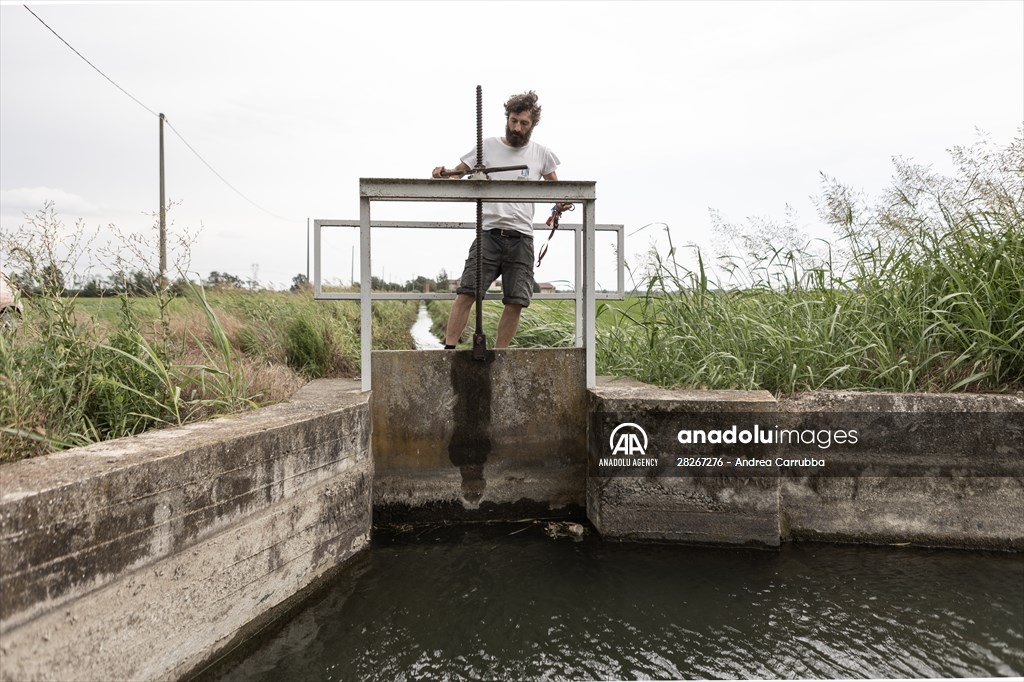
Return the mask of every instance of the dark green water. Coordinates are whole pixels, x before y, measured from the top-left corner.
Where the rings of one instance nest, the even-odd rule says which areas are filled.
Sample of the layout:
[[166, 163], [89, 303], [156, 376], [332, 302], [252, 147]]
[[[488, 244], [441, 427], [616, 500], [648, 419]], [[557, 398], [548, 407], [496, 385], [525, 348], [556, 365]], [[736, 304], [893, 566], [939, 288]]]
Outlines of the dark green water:
[[1024, 674], [1024, 556], [1008, 554], [807, 544], [786, 546], [779, 552], [607, 543], [589, 535], [583, 542], [547, 539], [540, 526], [512, 526], [432, 530], [386, 537], [380, 534], [340, 577], [275, 634], [255, 645], [247, 658], [220, 675], [219, 680], [334, 680], [507, 679], [581, 680], [598, 679], [916, 677], [1010, 676]]

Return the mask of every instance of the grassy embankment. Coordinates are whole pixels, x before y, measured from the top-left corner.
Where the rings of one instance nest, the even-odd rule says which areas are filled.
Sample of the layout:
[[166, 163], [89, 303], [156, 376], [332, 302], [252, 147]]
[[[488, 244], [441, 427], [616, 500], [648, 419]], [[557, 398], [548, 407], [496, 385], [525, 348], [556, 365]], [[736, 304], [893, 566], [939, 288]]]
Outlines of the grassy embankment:
[[[150, 428], [180, 424], [284, 400], [310, 378], [357, 375], [359, 366], [359, 306], [345, 302], [315, 302], [310, 295], [266, 292], [203, 292], [197, 289], [188, 296], [169, 300], [162, 315], [156, 298], [75, 299], [50, 293], [26, 301], [26, 317], [16, 331], [0, 334], [0, 462], [142, 432]], [[374, 348], [412, 348], [409, 330], [417, 312], [414, 305], [404, 302], [374, 303]]]
[[[959, 173], [950, 179], [898, 160], [893, 187], [873, 206], [847, 188], [828, 179], [819, 206], [824, 220], [840, 234], [834, 243], [785, 244], [785, 229], [755, 238], [756, 230], [738, 231], [744, 255], [724, 258], [718, 269], [727, 273], [726, 281], [714, 281], [700, 253], [692, 270], [677, 262], [674, 251], [663, 257], [653, 253], [640, 286], [646, 291], [623, 302], [597, 303], [597, 369], [600, 374], [631, 376], [660, 386], [723, 389], [765, 389], [779, 394], [818, 389], [910, 391], [1007, 391], [1024, 389], [1024, 137], [1007, 148], [993, 152], [981, 145], [952, 151]], [[525, 313], [514, 346], [572, 346], [573, 311], [571, 302], [535, 302]], [[485, 303], [485, 330], [492, 341], [500, 304]], [[449, 302], [432, 302], [431, 312], [438, 330], [451, 306]]]
[[[826, 269], [774, 283], [727, 289], [713, 286], [702, 273], [660, 263], [658, 271], [648, 279], [646, 295], [631, 296], [622, 302], [598, 302], [597, 359], [599, 374], [630, 376], [661, 386], [721, 389], [766, 389], [780, 394], [819, 389], [911, 391], [1000, 391], [1024, 389], [1024, 231], [976, 225], [942, 241], [924, 242], [926, 249], [894, 248], [861, 252], [847, 277]], [[524, 313], [513, 347], [569, 347], [573, 346], [573, 307], [569, 301], [538, 301]], [[492, 343], [501, 306], [489, 301], [484, 307], [485, 332]], [[429, 306], [438, 335], [451, 303], [437, 300]], [[779, 262], [797, 260], [789, 251], [772, 257]]]
[[[630, 376], [662, 386], [761, 389], [784, 393], [824, 388], [908, 391], [1004, 391], [1024, 389], [1024, 134], [995, 152], [982, 145], [952, 150], [958, 174], [949, 179], [898, 161], [893, 186], [874, 207], [849, 189], [828, 180], [820, 204], [822, 216], [840, 235], [828, 248], [739, 230], [743, 254], [723, 259], [715, 268], [727, 274], [718, 280], [705, 269], [700, 253], [692, 270], [677, 262], [674, 251], [652, 257], [640, 279], [641, 295], [598, 305], [598, 372]], [[358, 364], [358, 306], [279, 294], [215, 294], [210, 302], [199, 292], [161, 308], [151, 299], [94, 303], [49, 293], [28, 302], [26, 319], [17, 333], [0, 335], [0, 461], [131, 434], [157, 426], [183, 423], [284, 398], [308, 377], [352, 375]], [[571, 302], [536, 302], [526, 313], [514, 343], [519, 346], [570, 346], [574, 335]], [[374, 347], [407, 349], [416, 304], [397, 303], [374, 306]], [[501, 305], [487, 303], [484, 326], [492, 342]], [[434, 321], [446, 319], [449, 302], [431, 302]]]

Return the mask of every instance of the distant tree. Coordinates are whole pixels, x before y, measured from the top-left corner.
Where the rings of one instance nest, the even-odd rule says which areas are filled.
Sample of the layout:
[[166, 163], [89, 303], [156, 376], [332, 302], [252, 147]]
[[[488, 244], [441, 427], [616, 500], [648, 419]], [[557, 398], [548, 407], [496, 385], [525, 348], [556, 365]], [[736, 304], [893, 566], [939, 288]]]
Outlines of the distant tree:
[[392, 282], [387, 282], [382, 278], [374, 276], [371, 276], [371, 289], [378, 291], [399, 291], [403, 289], [403, 286]]
[[207, 286], [215, 288], [242, 288], [244, 284], [241, 278], [226, 272], [212, 271], [205, 282]]
[[39, 293], [34, 279], [32, 275], [29, 271], [24, 271], [19, 273], [12, 273], [9, 278], [12, 285], [18, 289], [24, 294], [28, 294]]
[[88, 281], [82, 289], [79, 295], [82, 297], [93, 298], [97, 298], [103, 296], [104, 292], [104, 288], [102, 282], [97, 278], [93, 278]]
[[42, 293], [52, 295], [61, 295], [65, 289], [65, 283], [64, 274], [56, 264], [52, 263], [43, 268], [40, 273], [40, 286]]
[[[400, 288], [404, 291], [417, 292], [424, 292], [428, 286], [430, 291], [440, 291], [441, 282], [430, 279], [422, 275], [418, 275], [415, 279], [409, 280]], [[442, 281], [447, 285], [447, 276]]]
[[439, 292], [445, 292], [449, 291], [449, 276], [446, 269], [442, 268], [438, 274], [435, 281], [435, 290]]
[[189, 289], [191, 283], [185, 278], [180, 276], [168, 285], [168, 293], [172, 296], [177, 297], [184, 296]]
[[159, 275], [141, 270], [135, 270], [127, 280], [127, 293], [133, 296], [150, 296], [155, 294], [159, 289]]
[[118, 270], [110, 275], [110, 286], [109, 284], [110, 293], [117, 294], [126, 292], [127, 288], [128, 275], [122, 270]]
[[293, 277], [290, 289], [291, 292], [296, 293], [310, 289], [310, 283], [307, 276], [302, 273], [300, 273]]

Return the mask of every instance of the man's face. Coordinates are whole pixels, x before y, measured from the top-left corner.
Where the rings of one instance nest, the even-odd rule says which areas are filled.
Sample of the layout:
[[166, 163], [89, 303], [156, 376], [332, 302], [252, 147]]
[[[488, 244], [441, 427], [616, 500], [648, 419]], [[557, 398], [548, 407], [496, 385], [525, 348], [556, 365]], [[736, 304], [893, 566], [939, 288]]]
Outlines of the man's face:
[[507, 118], [505, 139], [512, 147], [523, 147], [529, 142], [533, 127], [532, 115], [528, 110], [520, 113], [510, 113]]

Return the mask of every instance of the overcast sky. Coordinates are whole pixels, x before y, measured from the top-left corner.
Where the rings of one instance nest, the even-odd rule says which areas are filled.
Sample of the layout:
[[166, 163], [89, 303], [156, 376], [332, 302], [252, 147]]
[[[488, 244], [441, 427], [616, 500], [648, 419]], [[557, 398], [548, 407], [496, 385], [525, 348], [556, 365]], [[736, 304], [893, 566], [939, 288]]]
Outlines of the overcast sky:
[[[809, 197], [819, 192], [821, 171], [874, 195], [890, 182], [893, 155], [948, 169], [948, 147], [973, 143], [978, 128], [1005, 145], [1024, 121], [1024, 2], [513, 2], [312, 2], [28, 4], [40, 17], [103, 72], [153, 111], [162, 112], [191, 145], [237, 189], [278, 218], [258, 209], [223, 184], [168, 130], [166, 140], [167, 195], [174, 201], [173, 226], [197, 232], [189, 270], [205, 275], [216, 269], [282, 287], [306, 268], [306, 218], [358, 218], [359, 177], [427, 177], [434, 165], [454, 165], [475, 141], [475, 85], [484, 86], [485, 135], [503, 134], [503, 101], [512, 93], [534, 88], [540, 96], [544, 116], [533, 137], [561, 157], [560, 178], [597, 181], [597, 222], [625, 224], [628, 233], [654, 221], [669, 225], [674, 244], [711, 244], [709, 207], [739, 225], [751, 216], [782, 217], [787, 203], [797, 209], [800, 225], [814, 235], [818, 221]], [[0, 228], [11, 231], [51, 199], [68, 225], [80, 217], [92, 229], [114, 223], [123, 234], [148, 230], [158, 206], [158, 119], [97, 74], [20, 5], [0, 6]], [[471, 235], [424, 231], [374, 233], [373, 273], [395, 281], [461, 270]], [[472, 205], [374, 205], [374, 218], [473, 220]], [[355, 232], [337, 230], [326, 239], [325, 275], [348, 280]], [[570, 236], [557, 239], [536, 277], [542, 281], [571, 279]], [[626, 247], [629, 257], [666, 243], [664, 229], [651, 227], [633, 236]], [[599, 245], [600, 277], [611, 286], [611, 240]]]

